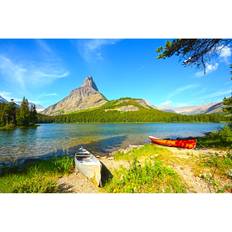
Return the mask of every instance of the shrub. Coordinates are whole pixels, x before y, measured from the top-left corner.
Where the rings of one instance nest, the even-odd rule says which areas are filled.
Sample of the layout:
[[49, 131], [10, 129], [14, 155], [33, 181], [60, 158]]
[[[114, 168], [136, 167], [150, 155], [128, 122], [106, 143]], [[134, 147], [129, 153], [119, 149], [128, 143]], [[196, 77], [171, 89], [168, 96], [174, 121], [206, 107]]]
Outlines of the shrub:
[[164, 165], [161, 161], [151, 160], [145, 161], [145, 165], [141, 165], [141, 163], [135, 159], [132, 163], [129, 169], [121, 167], [115, 174], [113, 178], [107, 183], [106, 182], [105, 190], [109, 192], [117, 193], [121, 193], [125, 192], [128, 193], [132, 193], [161, 192], [173, 192], [178, 193], [186, 192], [185, 185], [177, 173], [173, 169], [169, 167]]

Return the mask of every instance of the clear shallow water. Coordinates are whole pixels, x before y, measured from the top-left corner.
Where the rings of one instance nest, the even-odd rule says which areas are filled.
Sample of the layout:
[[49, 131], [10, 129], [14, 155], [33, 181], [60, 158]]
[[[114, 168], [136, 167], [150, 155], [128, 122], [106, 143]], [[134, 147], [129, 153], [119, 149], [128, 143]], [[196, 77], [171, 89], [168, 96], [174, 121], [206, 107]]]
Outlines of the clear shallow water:
[[150, 135], [154, 135], [162, 138], [169, 137], [173, 138], [178, 137], [190, 137], [203, 136], [205, 133], [222, 128], [225, 124], [217, 123], [154, 123], [150, 124], [41, 124], [38, 128], [22, 129], [18, 129], [11, 131], [0, 131], [0, 160], [9, 160], [27, 157], [34, 157], [52, 154], [56, 154], [68, 152], [75, 152], [79, 145], [83, 145], [92, 151], [98, 154], [105, 154], [119, 148], [128, 146], [130, 144], [141, 144], [149, 142], [148, 137]]

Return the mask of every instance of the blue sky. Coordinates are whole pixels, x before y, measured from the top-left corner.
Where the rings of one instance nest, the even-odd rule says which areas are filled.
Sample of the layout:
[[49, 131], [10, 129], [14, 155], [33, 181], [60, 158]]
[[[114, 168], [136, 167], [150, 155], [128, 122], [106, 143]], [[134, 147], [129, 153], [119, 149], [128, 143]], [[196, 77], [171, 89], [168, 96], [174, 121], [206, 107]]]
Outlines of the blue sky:
[[15, 39], [2, 39], [0, 42], [0, 95], [8, 100], [12, 98], [19, 101], [24, 96], [31, 101], [46, 107], [60, 100], [64, 97], [68, 95], [71, 90], [80, 86], [87, 75], [92, 75], [99, 89], [109, 100], [124, 97], [130, 97], [143, 98], [153, 105], [165, 107], [175, 107], [204, 104], [221, 101], [225, 96], [229, 96], [232, 88], [232, 82], [230, 79], [229, 68], [232, 53], [231, 48], [225, 47], [218, 52], [218, 58], [211, 63], [207, 64], [206, 75], [203, 75], [202, 70], [181, 65], [178, 57], [174, 57], [164, 60], [157, 60], [155, 51], [157, 47], [164, 45], [166, 40], [150, 39], [126, 39], [122, 40], [108, 39], [80, 39], [76, 40], [72, 39], [61, 39], [57, 40], [53, 39], [46, 40], [36, 39], [21, 40]]

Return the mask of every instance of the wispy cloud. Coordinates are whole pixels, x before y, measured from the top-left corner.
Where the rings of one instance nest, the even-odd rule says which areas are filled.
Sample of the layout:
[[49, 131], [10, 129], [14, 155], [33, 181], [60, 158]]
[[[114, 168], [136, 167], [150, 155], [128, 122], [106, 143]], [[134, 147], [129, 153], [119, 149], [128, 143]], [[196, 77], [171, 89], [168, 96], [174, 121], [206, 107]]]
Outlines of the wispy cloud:
[[220, 58], [222, 58], [225, 63], [228, 64], [229, 64], [229, 58], [231, 57], [232, 53], [231, 48], [228, 46], [221, 46], [217, 48], [217, 52]]
[[177, 95], [178, 95], [186, 91], [197, 88], [198, 87], [200, 86], [196, 84], [190, 84], [188, 85], [182, 86], [176, 89], [167, 96], [167, 99], [170, 99]]
[[201, 99], [211, 99], [221, 97], [226, 97], [231, 94], [232, 90], [230, 89], [223, 89], [225, 90], [221, 90], [214, 92], [208, 94], [203, 96]]
[[167, 100], [165, 101], [160, 103], [159, 106], [161, 108], [167, 108], [171, 106], [172, 105], [172, 101], [171, 100]]
[[158, 108], [163, 109], [174, 109], [176, 107], [182, 107], [190, 105], [193, 105], [189, 103], [185, 103], [177, 102], [177, 103], [170, 100], [165, 100], [167, 101], [161, 102], [158, 106]]
[[103, 48], [106, 46], [113, 45], [120, 41], [117, 39], [91, 39], [89, 40], [81, 40], [77, 42], [77, 45], [79, 53], [81, 56], [86, 62], [90, 62], [104, 59], [103, 52]]
[[4, 54], [0, 54], [0, 73], [6, 82], [10, 83], [12, 85], [16, 84], [18, 88], [22, 90], [26, 90], [30, 87], [36, 86], [36, 87], [45, 85], [53, 82], [58, 79], [66, 77], [69, 75], [69, 71], [65, 69], [61, 59], [53, 50], [46, 41], [42, 40], [35, 40], [35, 44], [38, 49], [38, 54], [40, 58], [38, 59], [27, 60], [23, 59], [17, 60], [17, 53], [15, 56]]
[[216, 63], [212, 64], [206, 63], [205, 70], [206, 71], [199, 71], [195, 73], [197, 74], [194, 74], [198, 77], [201, 77], [206, 75], [217, 70], [219, 65], [219, 63]]
[[230, 64], [230, 58], [232, 54], [231, 47], [227, 46], [218, 46], [217, 48], [212, 50], [212, 56], [213, 54], [217, 57], [214, 57], [214, 61], [213, 61], [210, 63], [206, 63], [205, 68], [205, 70], [199, 71], [195, 73], [195, 76], [200, 77], [206, 76], [207, 75], [217, 70], [219, 66], [219, 64], [223, 62], [223, 63]]
[[10, 92], [6, 91], [0, 91], [0, 96], [6, 99], [7, 100], [8, 100], [12, 97]]
[[8, 101], [11, 101], [9, 100], [14, 99], [14, 101], [20, 101], [23, 99], [17, 98], [14, 96], [13, 95], [11, 92], [5, 91], [1, 91], [0, 89], [0, 96], [1, 96]]
[[47, 54], [48, 55], [54, 55], [54, 53], [52, 49], [48, 44], [48, 43], [43, 40], [39, 39], [38, 39], [36, 40], [35, 41], [35, 42], [39, 48], [40, 50], [41, 51]]
[[42, 86], [46, 84], [52, 83], [54, 81], [58, 79], [63, 78], [69, 75], [69, 72], [65, 70], [58, 68], [57, 69], [53, 67], [48, 64], [37, 64], [37, 65], [30, 63], [24, 63], [24, 64], [17, 62], [13, 61], [13, 59], [3, 55], [0, 55], [0, 73], [5, 80], [6, 81], [16, 85], [23, 90], [25, 90], [30, 87], [37, 86]]
[[54, 96], [58, 96], [58, 94], [56, 93], [44, 93], [40, 95], [39, 98], [50, 97]]
[[168, 94], [166, 100], [164, 101], [159, 104], [159, 108], [164, 109], [170, 109], [174, 107], [180, 107], [184, 106], [189, 105], [189, 103], [179, 102], [174, 102], [173, 99], [174, 97], [179, 95], [187, 91], [198, 88], [200, 86], [197, 84], [188, 84], [190, 85], [185, 85], [180, 87], [176, 89], [172, 92]]

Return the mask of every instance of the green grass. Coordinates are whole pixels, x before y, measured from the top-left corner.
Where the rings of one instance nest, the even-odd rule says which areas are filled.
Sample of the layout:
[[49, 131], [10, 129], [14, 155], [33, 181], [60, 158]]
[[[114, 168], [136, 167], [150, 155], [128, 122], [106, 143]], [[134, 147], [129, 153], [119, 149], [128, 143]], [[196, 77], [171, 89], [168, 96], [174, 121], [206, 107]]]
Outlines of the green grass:
[[16, 128], [17, 127], [13, 124], [8, 124], [4, 126], [0, 126], [0, 130], [12, 130]]
[[59, 177], [69, 173], [73, 170], [74, 166], [73, 159], [67, 156], [62, 156], [64, 157], [55, 158], [48, 160], [35, 161], [25, 165], [19, 169], [20, 168], [6, 168], [3, 173], [4, 173], [0, 178], [0, 192], [3, 193], [44, 193], [57, 192], [58, 190], [57, 179], [58, 181]]
[[209, 147], [216, 148], [232, 148], [232, 129], [229, 127], [227, 126], [222, 129], [218, 131], [216, 131], [209, 133], [203, 137], [198, 138], [198, 142], [197, 147], [200, 148], [205, 148]]
[[[199, 153], [195, 154], [190, 151], [186, 151], [186, 153], [176, 153], [171, 151], [166, 148], [151, 144], [147, 144], [143, 146], [129, 150], [125, 153], [120, 151], [115, 153], [115, 160], [127, 161], [131, 162], [129, 170], [123, 167], [113, 173], [114, 177], [106, 183], [105, 190], [109, 192], [184, 192], [190, 187], [184, 183], [181, 176], [176, 173], [174, 168], [177, 166], [183, 169], [190, 169], [193, 173], [193, 182], [195, 177], [200, 177], [208, 186], [210, 192], [232, 192], [232, 153], [228, 152], [227, 154], [221, 153], [217, 154], [207, 153]], [[132, 160], [137, 160], [136, 162]]]
[[149, 157], [161, 155], [166, 156], [168, 156], [172, 154], [172, 152], [165, 148], [151, 144], [144, 144], [146, 145], [136, 148], [132, 149], [125, 153], [121, 151], [116, 152], [114, 155], [115, 160], [128, 160], [126, 161], [137, 159]]
[[107, 192], [116, 193], [182, 193], [186, 192], [186, 188], [184, 183], [178, 174], [170, 167], [164, 165], [161, 161], [157, 160], [147, 159], [142, 165], [136, 158], [131, 164], [129, 169], [122, 167], [115, 172], [113, 178], [107, 182], [103, 189]]
[[228, 153], [223, 155], [221, 154], [216, 153], [212, 154], [201, 154], [199, 157], [195, 158], [195, 161], [193, 166], [192, 164], [192, 169], [195, 175], [201, 178], [208, 184], [210, 191], [217, 192], [226, 192], [224, 191], [231, 192], [232, 190], [232, 153], [228, 151]]

